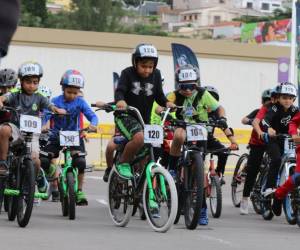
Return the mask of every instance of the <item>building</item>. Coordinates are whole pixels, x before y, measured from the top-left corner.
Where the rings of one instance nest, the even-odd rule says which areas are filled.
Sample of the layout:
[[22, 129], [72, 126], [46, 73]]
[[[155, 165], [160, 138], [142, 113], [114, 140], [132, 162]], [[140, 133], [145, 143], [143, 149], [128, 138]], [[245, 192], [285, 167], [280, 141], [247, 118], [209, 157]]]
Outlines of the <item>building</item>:
[[68, 10], [70, 8], [71, 0], [47, 0], [47, 1], [46, 5], [48, 10], [53, 13], [58, 13], [60, 11], [64, 10]]
[[284, 9], [284, 5], [286, 1], [280, 0], [236, 0], [235, 2], [235, 6], [238, 8], [251, 9], [264, 13], [271, 13], [276, 9]]

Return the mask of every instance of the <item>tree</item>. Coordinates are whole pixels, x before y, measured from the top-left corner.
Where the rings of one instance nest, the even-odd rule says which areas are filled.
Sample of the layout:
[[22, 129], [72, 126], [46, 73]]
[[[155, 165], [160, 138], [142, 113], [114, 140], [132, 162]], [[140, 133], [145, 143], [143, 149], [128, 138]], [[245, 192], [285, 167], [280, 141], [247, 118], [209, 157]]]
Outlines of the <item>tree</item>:
[[46, 22], [48, 16], [46, 4], [46, 0], [32, 0], [28, 1], [21, 1], [21, 12], [20, 25], [29, 26], [43, 26]]

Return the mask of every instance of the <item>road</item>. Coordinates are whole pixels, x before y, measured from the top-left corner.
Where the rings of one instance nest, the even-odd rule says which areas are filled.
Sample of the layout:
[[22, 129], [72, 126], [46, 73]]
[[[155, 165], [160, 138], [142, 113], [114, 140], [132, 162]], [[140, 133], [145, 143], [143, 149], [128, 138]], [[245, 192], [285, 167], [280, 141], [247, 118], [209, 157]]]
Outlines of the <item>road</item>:
[[1, 250], [55, 250], [82, 250], [107, 249], [112, 250], [137, 249], [141, 250], [166, 249], [178, 250], [197, 249], [214, 250], [239, 249], [252, 250], [257, 249], [272, 250], [299, 249], [300, 228], [288, 225], [283, 216], [275, 218], [271, 221], [265, 221], [251, 209], [248, 216], [239, 216], [239, 209], [232, 206], [230, 195], [230, 176], [226, 177], [227, 184], [223, 188], [223, 211], [220, 219], [214, 219], [210, 217], [208, 226], [200, 226], [194, 231], [186, 230], [183, 219], [170, 231], [166, 233], [154, 233], [146, 221], [141, 221], [138, 216], [133, 217], [126, 228], [115, 227], [108, 215], [106, 203], [106, 184], [101, 180], [103, 172], [87, 173], [85, 187], [89, 201], [89, 207], [77, 207], [77, 217], [75, 221], [70, 221], [66, 218], [62, 217], [59, 203], [54, 203], [50, 201], [42, 202], [39, 206], [35, 206], [29, 225], [25, 228], [19, 228], [16, 222], [9, 222], [5, 213], [0, 214], [0, 228]]

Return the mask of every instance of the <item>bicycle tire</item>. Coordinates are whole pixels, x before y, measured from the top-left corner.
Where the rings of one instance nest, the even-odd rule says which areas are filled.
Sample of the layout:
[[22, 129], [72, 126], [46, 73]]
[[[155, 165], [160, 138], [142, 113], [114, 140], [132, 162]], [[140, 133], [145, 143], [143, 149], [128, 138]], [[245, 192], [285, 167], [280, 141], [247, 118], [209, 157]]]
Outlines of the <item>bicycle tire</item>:
[[67, 199], [68, 197], [68, 212], [69, 218], [70, 220], [74, 220], [76, 217], [76, 195], [74, 187], [74, 183], [75, 183], [73, 172], [68, 172], [67, 175], [67, 184], [68, 194]]
[[184, 166], [184, 187], [185, 191], [184, 204], [184, 215], [186, 228], [192, 230], [197, 227], [200, 214], [200, 211], [202, 207], [204, 191], [204, 164], [202, 156], [199, 152], [195, 152], [192, 156], [192, 162], [191, 166]]
[[[151, 174], [151, 179], [156, 180], [156, 184], [153, 188], [155, 194], [155, 198], [160, 210], [160, 215], [166, 215], [166, 220], [162, 223], [158, 223], [158, 218], [153, 217], [149, 207], [149, 199], [148, 184], [146, 180], [144, 184], [143, 195], [143, 199], [144, 211], [148, 222], [154, 231], [163, 233], [166, 232], [172, 228], [176, 217], [178, 206], [178, 200], [176, 187], [173, 178], [165, 168], [159, 165], [152, 167]], [[166, 201], [163, 196], [160, 187], [161, 187], [160, 182], [161, 178], [165, 182], [167, 194], [168, 196]], [[162, 211], [162, 207], [167, 207], [167, 212]], [[163, 205], [163, 202], [165, 202], [166, 206]]]
[[[243, 190], [243, 186], [240, 186], [244, 184], [243, 180], [244, 176], [239, 176], [240, 172], [241, 174], [245, 167], [246, 166], [242, 164], [248, 161], [248, 153], [245, 153], [241, 155], [237, 162], [232, 179], [231, 188], [231, 196], [233, 204], [236, 207], [240, 207], [241, 198], [236, 197], [238, 196], [237, 193], [243, 192], [238, 190], [240, 189]], [[243, 167], [243, 169], [240, 168]]]
[[[8, 220], [10, 221], [14, 221], [17, 215], [18, 201], [18, 197], [16, 196], [7, 196], [7, 212]], [[17, 176], [15, 175], [16, 171], [12, 172], [14, 173], [10, 173], [10, 175], [8, 178], [7, 187], [11, 189], [17, 189]]]
[[297, 222], [297, 211], [294, 210], [294, 207], [292, 203], [292, 199], [294, 199], [293, 195], [290, 192], [285, 198], [283, 201], [283, 209], [285, 216], [287, 222], [291, 225], [295, 225]]
[[177, 224], [179, 221], [182, 214], [185, 214], [181, 212], [183, 211], [182, 210], [184, 206], [183, 207], [184, 201], [184, 188], [182, 182], [178, 180], [177, 184], [176, 182], [176, 186], [178, 197], [178, 207], [176, 217], [174, 223], [175, 224]]
[[62, 214], [64, 217], [69, 215], [69, 207], [67, 194], [65, 194], [62, 184], [63, 180], [61, 176], [60, 178], [59, 185], [58, 184], [60, 196], [61, 208]]
[[107, 191], [108, 199], [108, 206], [109, 214], [111, 218], [115, 225], [121, 227], [125, 227], [128, 223], [132, 214], [133, 208], [132, 188], [132, 184], [131, 180], [129, 180], [122, 178], [117, 174], [115, 169], [113, 168], [110, 173], [108, 181], [108, 187]]
[[[29, 222], [32, 212], [34, 199], [35, 187], [35, 170], [34, 165], [31, 159], [25, 159], [20, 170], [20, 175], [18, 175], [19, 179], [18, 187], [19, 185], [20, 194], [18, 197], [17, 216], [17, 220], [20, 227], [26, 227]], [[24, 210], [24, 203], [26, 203], [26, 207]]]
[[[211, 213], [214, 218], [218, 218], [221, 216], [222, 208], [222, 191], [220, 181], [218, 177], [219, 176], [211, 176], [211, 190], [209, 199], [210, 201], [210, 207]], [[212, 197], [212, 190], [215, 189], [216, 198]], [[214, 203], [215, 203], [215, 208], [214, 206], [213, 202]], [[214, 201], [213, 199], [215, 199], [215, 202]]]

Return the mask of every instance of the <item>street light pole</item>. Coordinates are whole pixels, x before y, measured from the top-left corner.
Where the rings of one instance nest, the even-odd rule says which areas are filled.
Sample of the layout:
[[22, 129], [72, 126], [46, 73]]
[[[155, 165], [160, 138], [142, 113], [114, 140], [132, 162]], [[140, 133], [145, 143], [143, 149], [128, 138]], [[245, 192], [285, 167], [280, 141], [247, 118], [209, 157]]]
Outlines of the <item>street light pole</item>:
[[291, 49], [290, 68], [290, 82], [295, 83], [297, 82], [297, 76], [298, 70], [296, 70], [296, 53], [297, 45], [296, 41], [297, 37], [297, 21], [296, 8], [296, 4], [297, 0], [292, 0], [292, 21], [291, 40]]

